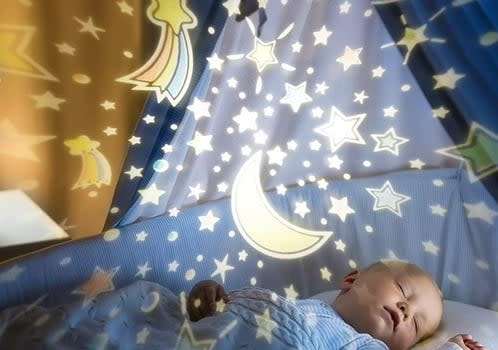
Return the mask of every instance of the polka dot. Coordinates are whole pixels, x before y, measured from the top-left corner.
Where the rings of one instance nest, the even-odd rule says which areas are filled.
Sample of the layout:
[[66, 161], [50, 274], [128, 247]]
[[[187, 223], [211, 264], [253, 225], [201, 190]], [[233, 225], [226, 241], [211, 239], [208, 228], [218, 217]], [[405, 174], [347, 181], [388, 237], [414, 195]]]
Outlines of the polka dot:
[[169, 232], [167, 237], [168, 241], [172, 242], [177, 240], [177, 239], [179, 235], [177, 231], [172, 231], [170, 232]]
[[185, 274], [185, 279], [189, 281], [193, 279], [195, 277], [196, 273], [196, 271], [195, 270], [191, 268], [192, 269], [188, 269]]
[[91, 82], [91, 78], [88, 75], [80, 73], [74, 73], [72, 77], [73, 81], [74, 81], [77, 83], [85, 85], [90, 83]]
[[433, 181], [433, 185], [439, 187], [443, 186], [444, 184], [444, 182], [440, 179], [434, 179]]
[[265, 98], [266, 98], [266, 100], [270, 102], [271, 101], [273, 100], [273, 95], [271, 94], [267, 94]]
[[219, 89], [217, 87], [213, 87], [211, 90], [213, 94], [218, 94], [219, 93]]
[[310, 75], [313, 74], [314, 70], [313, 67], [308, 67], [306, 71], [306, 73]]
[[153, 167], [154, 171], [161, 173], [166, 171], [169, 167], [169, 163], [165, 160], [161, 159], [154, 161]]
[[61, 260], [59, 264], [62, 266], [68, 265], [72, 260], [71, 257], [66, 257], [62, 259]]
[[310, 175], [308, 178], [309, 181], [311, 182], [315, 182], [316, 181], [316, 177], [314, 175]]
[[351, 267], [349, 268], [356, 269], [357, 265], [357, 264], [354, 260], [350, 259], [348, 262], [348, 265]]
[[364, 13], [364, 17], [370, 17], [372, 14], [373, 13], [371, 9], [367, 9]]
[[172, 129], [170, 130], [177, 130], [178, 129], [178, 125], [176, 124], [171, 124], [170, 128]]
[[368, 167], [372, 166], [371, 165], [371, 162], [367, 160], [366, 159], [363, 163], [363, 166]]
[[351, 175], [349, 173], [345, 173], [343, 176], [344, 179], [346, 180], [350, 180], [351, 179]]
[[196, 258], [197, 262], [202, 262], [204, 258], [203, 255], [198, 255]]
[[372, 233], [374, 231], [372, 226], [368, 225], [365, 226], [365, 231], [369, 233]]
[[297, 182], [298, 185], [302, 187], [305, 185], [305, 181], [301, 179], [300, 178]]
[[401, 86], [401, 91], [406, 92], [410, 90], [411, 88], [412, 87], [408, 84], [405, 84]]
[[305, 168], [309, 168], [311, 165], [312, 164], [308, 161], [304, 161], [303, 164], [303, 165]]
[[460, 279], [454, 274], [449, 274], [448, 277], [449, 281], [455, 284], [459, 284], [460, 283]]
[[219, 173], [221, 170], [220, 166], [217, 165], [213, 167], [213, 170], [215, 173]]
[[261, 269], [264, 265], [264, 264], [260, 259], [257, 263], [257, 267]]
[[179, 172], [183, 170], [184, 169], [182, 165], [177, 165], [176, 168], [177, 171]]
[[209, 28], [208, 26], [208, 33], [212, 35], [215, 34], [216, 31], [215, 31], [214, 27], [210, 26]]
[[239, 94], [239, 98], [243, 100], [244, 99], [246, 98], [246, 93], [244, 92], [240, 92]]
[[123, 52], [123, 56], [127, 58], [133, 58], [134, 54], [133, 56], [133, 53], [127, 50], [126, 50], [124, 51]]
[[44, 314], [35, 320], [34, 325], [35, 327], [39, 327], [43, 325], [50, 319], [51, 315], [46, 313], [47, 314]]
[[289, 0], [281, 0], [281, 4], [284, 5], [286, 5], [288, 1]]
[[488, 32], [486, 33], [480, 37], [479, 41], [480, 45], [485, 46], [489, 46], [495, 44], [497, 41], [498, 43], [498, 32]]
[[121, 210], [117, 207], [114, 207], [110, 209], [110, 213], [113, 214], [115, 214], [119, 212]]
[[275, 169], [271, 169], [269, 172], [270, 176], [275, 176], [277, 172], [276, 171]]
[[326, 225], [328, 222], [326, 218], [321, 218], [320, 222], [321, 222], [322, 225]]
[[250, 283], [252, 286], [256, 285], [257, 281], [255, 277], [253, 277], [250, 279]]
[[194, 306], [195, 308], [199, 308], [201, 304], [201, 300], [200, 298], [196, 298], [194, 301]]
[[117, 229], [110, 229], [104, 233], [103, 238], [106, 241], [113, 241], [117, 239], [120, 235], [120, 231]]
[[480, 268], [484, 270], [489, 270], [489, 264], [484, 261], [480, 259], [479, 259], [477, 260], [476, 261], [476, 265]]
[[226, 131], [228, 134], [232, 134], [234, 131], [235, 130], [231, 127], [228, 127], [226, 130]]
[[92, 191], [88, 193], [88, 195], [90, 198], [94, 198], [98, 196], [98, 193], [96, 191]]
[[228, 234], [229, 236], [230, 237], [234, 237], [235, 235], [235, 231], [231, 230], [231, 232], [230, 230]]

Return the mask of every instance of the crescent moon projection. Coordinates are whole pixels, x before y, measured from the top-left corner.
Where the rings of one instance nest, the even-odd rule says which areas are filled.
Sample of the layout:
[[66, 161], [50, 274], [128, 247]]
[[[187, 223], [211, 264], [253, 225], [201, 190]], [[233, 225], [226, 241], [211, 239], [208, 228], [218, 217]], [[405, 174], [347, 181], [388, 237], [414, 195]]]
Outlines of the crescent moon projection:
[[148, 306], [142, 306], [141, 309], [144, 313], [149, 313], [154, 310], [157, 306], [160, 300], [160, 296], [158, 292], [154, 291], [153, 290], [150, 294], [152, 301]]
[[263, 152], [259, 151], [249, 158], [242, 166], [235, 179], [232, 190], [231, 204], [232, 214], [236, 225], [243, 238], [256, 250], [270, 256], [281, 259], [301, 258], [314, 252], [322, 246], [333, 233], [329, 231], [313, 231], [299, 227], [287, 221], [278, 214], [271, 206], [264, 195], [259, 177], [260, 164]]

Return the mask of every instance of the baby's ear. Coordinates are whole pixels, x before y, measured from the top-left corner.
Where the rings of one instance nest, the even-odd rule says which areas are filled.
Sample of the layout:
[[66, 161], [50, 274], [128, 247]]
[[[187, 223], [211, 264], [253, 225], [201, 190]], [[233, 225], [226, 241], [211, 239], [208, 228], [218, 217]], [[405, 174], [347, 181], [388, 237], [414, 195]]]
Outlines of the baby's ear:
[[344, 291], [345, 291], [349, 290], [354, 282], [358, 279], [360, 272], [357, 270], [353, 270], [343, 277], [341, 281], [340, 288]]

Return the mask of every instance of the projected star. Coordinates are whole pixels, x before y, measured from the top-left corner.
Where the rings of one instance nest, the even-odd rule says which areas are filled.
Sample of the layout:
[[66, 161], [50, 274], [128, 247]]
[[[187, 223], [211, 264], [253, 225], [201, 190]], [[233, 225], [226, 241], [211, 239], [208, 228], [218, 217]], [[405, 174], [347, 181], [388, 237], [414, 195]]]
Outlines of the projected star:
[[145, 344], [150, 332], [147, 328], [148, 327], [143, 327], [141, 331], [139, 331], [136, 335], [136, 344]]
[[424, 246], [424, 251], [432, 254], [436, 256], [438, 255], [439, 249], [431, 240], [427, 241], [422, 241], [422, 245]]
[[179, 333], [176, 345], [174, 350], [212, 350], [216, 343], [216, 339], [211, 339], [197, 340], [194, 336], [188, 321], [185, 321], [182, 326]]
[[376, 152], [383, 151], [387, 151], [395, 155], [399, 156], [399, 146], [409, 141], [409, 139], [397, 136], [394, 129], [392, 127], [383, 134], [371, 134], [372, 138], [376, 141], [376, 145], [373, 151]]
[[459, 160], [463, 160], [469, 175], [470, 180], [474, 182], [495, 172], [498, 171], [498, 136], [478, 123], [473, 122], [466, 139], [464, 143], [435, 151], [446, 156]]
[[321, 277], [323, 280], [327, 280], [329, 283], [331, 280], [331, 278], [332, 274], [327, 267], [322, 267], [324, 268], [320, 268]]
[[138, 191], [142, 198], [140, 205], [145, 205], [143, 204], [151, 203], [157, 205], [159, 204], [159, 198], [166, 192], [162, 190], [158, 189], [155, 183], [154, 183], [147, 188], [139, 190]]
[[395, 115], [398, 111], [394, 106], [390, 106], [390, 107], [383, 109], [384, 115], [386, 117], [395, 117]]
[[238, 259], [239, 261], [243, 261], [245, 262], [248, 256], [247, 252], [245, 250], [245, 249], [239, 252], [238, 253]]
[[384, 183], [384, 185], [380, 188], [365, 188], [372, 197], [374, 197], [375, 201], [373, 208], [374, 212], [375, 211], [386, 209], [390, 211], [400, 217], [402, 217], [402, 214], [400, 205], [405, 202], [411, 199], [411, 197], [395, 192], [389, 180]]
[[247, 130], [257, 130], [257, 123], [258, 113], [249, 111], [246, 107], [242, 107], [241, 112], [236, 116], [232, 118], [239, 126], [238, 129], [239, 133], [243, 133]]
[[353, 102], [360, 102], [358, 103], [363, 104], [364, 100], [369, 98], [369, 96], [365, 95], [365, 91], [363, 89], [362, 91], [358, 93], [354, 92], [355, 98]]
[[236, 15], [240, 14], [240, 8], [239, 10], [240, 0], [226, 0], [223, 4], [223, 6], [227, 9], [228, 13], [228, 16]]
[[198, 218], [201, 223], [199, 230], [200, 231], [206, 229], [212, 232], [214, 231], [214, 226], [220, 219], [214, 216], [211, 210], [209, 210], [207, 214], [203, 216], [199, 216]]
[[6, 282], [15, 281], [25, 269], [24, 267], [20, 267], [16, 264], [7, 270], [1, 273], [0, 274], [0, 282]]
[[344, 197], [340, 199], [330, 196], [330, 199], [332, 207], [330, 208], [329, 213], [338, 215], [343, 223], [344, 222], [345, 222], [347, 215], [351, 214], [356, 212], [348, 205], [348, 198]]
[[105, 30], [101, 28], [97, 27], [93, 24], [93, 20], [92, 17], [87, 17], [89, 18], [85, 21], [84, 21], [74, 16], [74, 20], [81, 24], [81, 28], [80, 28], [79, 32], [83, 33], [85, 32], [89, 33], [98, 40], [100, 40], [99, 35], [98, 37], [98, 32], [105, 32]]
[[219, 57], [218, 57], [217, 53], [215, 53], [211, 56], [206, 58], [209, 64], [209, 69], [211, 70], [216, 69], [214, 70], [222, 71], [222, 65], [224, 62], [224, 60]]
[[332, 157], [327, 158], [329, 168], [334, 168], [340, 170], [343, 162], [343, 160], [338, 157], [337, 154], [333, 154], [335, 155]]
[[264, 338], [270, 345], [272, 341], [272, 335], [273, 329], [278, 326], [276, 322], [272, 320], [270, 314], [269, 309], [266, 309], [261, 315], [254, 313], [255, 320], [257, 325], [256, 338]]
[[137, 242], [141, 242], [145, 241], [145, 240], [148, 235], [145, 231], [142, 231], [137, 234], [136, 235], [136, 240]]
[[341, 14], [344, 13], [346, 14], [350, 12], [349, 11], [351, 7], [352, 6], [350, 2], [346, 0], [340, 6], [340, 12]]
[[341, 239], [334, 241], [336, 248], [336, 250], [339, 250], [343, 252], [345, 251], [346, 245]]
[[408, 161], [410, 162], [410, 168], [415, 168], [420, 170], [421, 169], [425, 166], [425, 163], [418, 158], [417, 159]]
[[176, 272], [177, 268], [179, 267], [179, 263], [175, 260], [174, 261], [168, 264], [168, 272]]
[[379, 66], [372, 70], [372, 78], [378, 78], [382, 77], [385, 71], [385, 69], [381, 66]]
[[262, 42], [259, 38], [255, 37], [254, 43], [254, 47], [251, 52], [246, 55], [247, 58], [255, 62], [259, 72], [262, 72], [266, 66], [278, 63], [278, 61], [274, 54], [274, 50], [276, 41], [275, 40], [268, 42]]
[[158, 6], [154, 10], [154, 16], [155, 18], [167, 23], [174, 31], [175, 35], [179, 35], [181, 30], [182, 26], [187, 23], [193, 23], [194, 19], [186, 12], [184, 6], [185, 6], [184, 1], [180, 0], [155, 0]]
[[114, 110], [115, 108], [115, 102], [110, 102], [112, 101], [105, 100], [104, 102], [100, 104], [105, 110]]
[[190, 192], [188, 196], [189, 197], [195, 197], [197, 201], [198, 200], [199, 200], [202, 193], [205, 193], [205, 190], [201, 189], [201, 185], [198, 183], [195, 187], [189, 186]]
[[141, 144], [141, 137], [139, 137], [132, 135], [134, 136], [131, 136], [128, 140], [131, 145], [134, 145]]
[[498, 216], [498, 212], [491, 209], [487, 206], [485, 202], [481, 201], [473, 204], [469, 203], [464, 203], [464, 206], [467, 211], [467, 217], [470, 219], [475, 218], [480, 219], [486, 222], [491, 225], [494, 223], [494, 217]]
[[332, 32], [327, 30], [326, 26], [324, 24], [319, 31], [313, 32], [314, 38], [315, 36], [314, 46], [321, 44], [325, 46], [326, 46], [328, 42], [328, 38], [332, 35]]
[[314, 129], [314, 131], [329, 138], [331, 148], [332, 152], [336, 152], [344, 143], [366, 144], [364, 140], [358, 131], [358, 128], [365, 118], [366, 114], [359, 114], [347, 117], [333, 105], [331, 112], [331, 118], [329, 122]]
[[438, 204], [439, 205], [433, 205], [429, 206], [431, 210], [432, 214], [442, 216], [444, 217], [447, 211], [447, 210], [442, 207], [442, 206]]
[[281, 166], [282, 166], [284, 158], [288, 157], [287, 156], [287, 153], [283, 152], [280, 148], [280, 146], [276, 146], [273, 150], [266, 151], [269, 158], [268, 163], [269, 164], [277, 164]]
[[55, 45], [60, 53], [61, 53], [74, 56], [76, 49], [65, 42], [63, 42], [58, 44], [56, 43]]
[[108, 136], [118, 135], [117, 134], [117, 129], [118, 128], [108, 127], [102, 131]]
[[123, 1], [116, 2], [122, 14], [123, 13], [132, 16], [133, 16], [133, 9], [126, 1], [122, 0]]
[[155, 116], [153, 116], [149, 114], [146, 115], [146, 116], [141, 119], [147, 124], [154, 124], [155, 122]]
[[129, 170], [124, 173], [128, 175], [129, 175], [130, 179], [131, 180], [137, 177], [142, 177], [142, 174], [143, 168], [137, 168], [132, 165], [131, 166]]
[[201, 101], [196, 97], [194, 97], [194, 101], [193, 104], [189, 105], [187, 109], [193, 112], [195, 120], [199, 120], [203, 117], [211, 117], [211, 115], [209, 111], [210, 103], [210, 102]]
[[297, 113], [299, 110], [302, 104], [312, 101], [312, 98], [306, 94], [306, 80], [298, 85], [293, 85], [285, 82], [286, 95], [280, 100], [280, 103], [285, 104], [289, 104], [294, 112]]
[[214, 277], [218, 275], [220, 275], [223, 284], [225, 281], [225, 276], [226, 272], [234, 269], [234, 267], [227, 264], [228, 256], [228, 254], [226, 254], [222, 261], [220, 261], [216, 259], [214, 259], [214, 261], [216, 265], [216, 269], [210, 276], [210, 277]]
[[194, 138], [186, 144], [194, 148], [196, 156], [197, 155], [198, 155], [205, 151], [213, 151], [211, 144], [212, 135], [203, 135], [199, 132], [197, 131], [196, 130]]
[[284, 287], [285, 296], [286, 298], [291, 300], [295, 300], [298, 298], [299, 294], [295, 289], [292, 283], [290, 286], [286, 288]]
[[456, 83], [466, 75], [464, 74], [457, 74], [452, 67], [446, 72], [442, 74], [432, 76], [436, 81], [436, 83], [433, 89], [437, 89], [439, 88], [446, 87], [450, 89], [454, 89], [456, 87]]
[[89, 280], [88, 280], [83, 284], [75, 289], [71, 294], [79, 294], [84, 295], [83, 305], [84, 305], [88, 302], [93, 298], [101, 293], [111, 291], [115, 289], [112, 279], [118, 271], [120, 267], [114, 267], [107, 271], [104, 270], [98, 266], [96, 266]]
[[306, 201], [302, 201], [302, 202], [297, 201], [295, 204], [295, 208], [294, 213], [298, 214], [302, 218], [304, 218], [306, 214], [310, 212], [310, 210], [307, 206], [307, 202]]
[[34, 95], [30, 96], [35, 100], [35, 108], [50, 108], [59, 111], [60, 109], [60, 104], [65, 102], [67, 100], [60, 98], [59, 98], [53, 95], [51, 91], [47, 91], [43, 94], [39, 95]]
[[135, 273], [135, 277], [140, 276], [143, 278], [145, 278], [147, 273], [153, 269], [150, 267], [149, 266], [149, 262], [146, 262], [146, 263], [142, 265], [138, 265], [137, 268], [138, 270], [136, 274]]
[[441, 106], [436, 109], [432, 109], [433, 117], [441, 118], [439, 119], [444, 119], [449, 112], [449, 110], [442, 106]]
[[342, 64], [343, 64], [343, 70], [345, 71], [349, 69], [352, 65], [361, 65], [361, 61], [359, 57], [360, 54], [362, 50], [362, 48], [355, 49], [351, 49], [348, 45], [345, 48], [344, 54], [336, 59], [336, 61]]

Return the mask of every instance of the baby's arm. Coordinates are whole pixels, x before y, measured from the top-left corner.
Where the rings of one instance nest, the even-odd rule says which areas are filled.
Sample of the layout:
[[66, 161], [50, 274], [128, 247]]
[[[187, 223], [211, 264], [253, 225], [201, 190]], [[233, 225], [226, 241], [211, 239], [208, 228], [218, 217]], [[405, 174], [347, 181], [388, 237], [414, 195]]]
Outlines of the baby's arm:
[[[437, 350], [453, 349], [460, 350], [460, 349], [467, 350], [486, 350], [486, 347], [485, 347], [477, 341], [473, 339], [471, 335], [467, 334], [459, 334], [449, 339], [447, 343], [443, 344], [444, 345]], [[455, 348], [454, 344], [458, 345]]]

